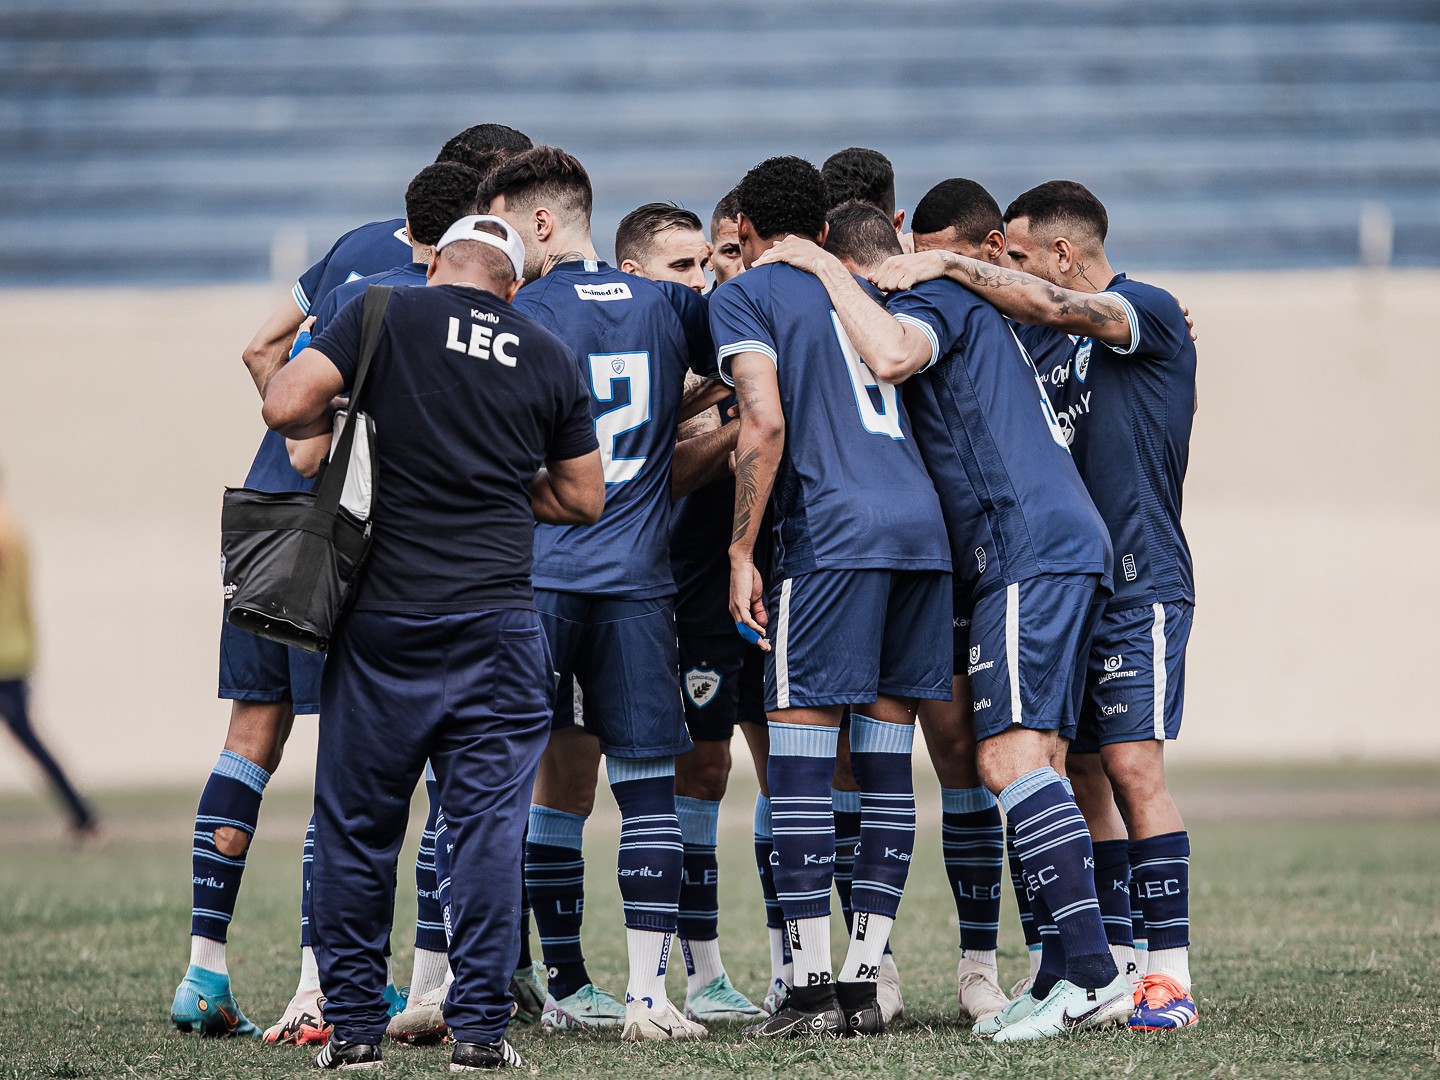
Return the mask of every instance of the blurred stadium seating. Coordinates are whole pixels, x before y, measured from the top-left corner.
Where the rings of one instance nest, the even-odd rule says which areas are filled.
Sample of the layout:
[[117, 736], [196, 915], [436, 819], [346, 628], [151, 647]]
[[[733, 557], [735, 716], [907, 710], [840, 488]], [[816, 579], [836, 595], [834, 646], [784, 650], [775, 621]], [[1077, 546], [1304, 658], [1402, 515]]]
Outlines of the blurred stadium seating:
[[1116, 262], [1146, 267], [1252, 268], [1354, 264], [1361, 207], [1378, 203], [1394, 218], [1396, 264], [1436, 265], [1440, 241], [1440, 5], [1430, 0], [1359, 4], [1337, 0], [1037, 0], [1025, 3], [722, 0], [705, 6], [650, 0], [533, 0], [508, 6], [462, 0], [252, 0], [198, 4], [176, 0], [8, 0], [0, 9], [0, 284], [257, 280], [270, 274], [272, 244], [292, 238], [282, 263], [315, 258], [338, 232], [365, 220], [399, 214], [402, 185], [452, 132], [477, 121], [504, 121], [580, 155], [597, 179], [597, 233], [642, 200], [672, 197], [704, 212], [751, 163], [779, 151], [820, 158], [848, 144], [876, 145], [895, 159], [905, 206], [943, 175], [972, 175], [1004, 202], [1034, 182], [1060, 175], [1084, 180], [1111, 206]]

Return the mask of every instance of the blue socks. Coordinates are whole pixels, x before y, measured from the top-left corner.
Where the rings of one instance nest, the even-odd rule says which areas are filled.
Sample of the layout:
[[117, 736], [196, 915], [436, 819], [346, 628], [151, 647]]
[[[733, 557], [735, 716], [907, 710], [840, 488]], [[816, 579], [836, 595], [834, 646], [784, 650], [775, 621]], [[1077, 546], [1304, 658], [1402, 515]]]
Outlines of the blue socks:
[[677, 925], [684, 851], [676, 807], [673, 757], [646, 759], [620, 759], [606, 756], [607, 775], [622, 817], [617, 870], [627, 929], [674, 933]]
[[862, 801], [859, 791], [845, 791], [832, 788], [832, 808], [835, 826], [836, 843], [834, 869], [834, 884], [848, 931], [852, 923], [852, 885], [856, 853], [860, 843]]
[[[223, 749], [200, 798], [196, 816], [192, 852], [192, 935], [222, 942], [226, 939], [245, 865], [249, 844], [256, 827], [261, 799], [271, 774], [239, 754]], [[214, 832], [225, 827], [236, 829], [245, 835], [245, 847], [237, 855], [226, 855], [215, 845]]]
[[720, 802], [681, 796], [676, 796], [675, 805], [684, 852], [677, 924], [679, 937], [684, 940], [712, 940], [718, 938], [718, 864], [716, 853]]
[[856, 854], [851, 895], [853, 910], [895, 918], [913, 857], [916, 812], [911, 770], [914, 725], [880, 722], [852, 710], [850, 727], [851, 764], [862, 796], [861, 842]]
[[524, 888], [530, 899], [549, 977], [548, 992], [557, 1001], [569, 996], [591, 981], [585, 966], [580, 936], [584, 903], [584, 861], [582, 853], [584, 817], [532, 804], [530, 808], [524, 854]]
[[1095, 891], [1094, 858], [1089, 832], [1074, 800], [1053, 768], [1045, 767], [1025, 774], [1000, 792], [1000, 804], [1015, 823], [1016, 844], [1027, 883], [1053, 920], [1065, 955], [1065, 979], [1080, 988], [1097, 989], [1113, 981], [1117, 973], [1109, 949]]
[[997, 801], [986, 788], [978, 787], [966, 789], [942, 789], [942, 851], [947, 874], [955, 901], [959, 923], [960, 945], [964, 955], [978, 959], [993, 966], [998, 937], [1002, 867], [1004, 863], [1004, 833]]
[[310, 912], [311, 882], [314, 853], [315, 823], [313, 812], [304, 839], [302, 857], [302, 895], [300, 933], [300, 945], [302, 949], [312, 947]]
[[449, 947], [440, 899], [436, 864], [437, 820], [440, 811], [438, 789], [438, 784], [428, 766], [425, 780], [429, 801], [429, 813], [419, 848], [415, 865], [417, 912], [415, 947], [432, 952], [446, 952]]
[[757, 794], [753, 828], [756, 866], [762, 889], [767, 927], [772, 930], [783, 930], [784, 920], [775, 884], [772, 861], [774, 851], [772, 821], [772, 801], [763, 794]]
[[1097, 895], [1108, 942], [1111, 946], [1133, 948], [1133, 933], [1130, 906], [1130, 891], [1129, 842], [1124, 839], [1093, 842], [1095, 866], [1094, 871]]
[[769, 722], [770, 745], [767, 776], [771, 796], [775, 884], [785, 921], [829, 917], [835, 853], [831, 785], [838, 742], [838, 728]]
[[1135, 889], [1144, 911], [1144, 925], [1151, 959], [1158, 952], [1186, 948], [1189, 944], [1188, 888], [1190, 844], [1187, 830], [1129, 842], [1128, 849]]
[[1033, 899], [1028, 885], [1024, 879], [1023, 869], [1016, 848], [1013, 820], [1007, 820], [1004, 829], [1005, 842], [1009, 872], [1017, 906], [1020, 925], [1029, 956], [1031, 979], [1038, 973], [1041, 960], [1042, 940], [1033, 909]]

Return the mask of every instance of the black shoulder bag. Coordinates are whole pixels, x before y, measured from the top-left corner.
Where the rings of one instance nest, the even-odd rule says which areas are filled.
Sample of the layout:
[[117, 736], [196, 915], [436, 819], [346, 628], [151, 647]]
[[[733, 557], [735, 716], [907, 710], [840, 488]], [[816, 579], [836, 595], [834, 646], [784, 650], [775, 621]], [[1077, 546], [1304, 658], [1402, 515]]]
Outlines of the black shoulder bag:
[[[370, 285], [363, 300], [360, 354], [346, 419], [337, 435], [329, 460], [312, 492], [264, 492], [243, 488], [226, 488], [222, 511], [222, 570], [229, 622], [248, 632], [311, 652], [325, 650], [352, 598], [371, 543], [370, 503], [374, 488], [374, 432], [369, 417], [359, 411], [361, 397], [392, 288]], [[346, 507], [347, 481], [352, 479], [352, 457], [364, 468], [353, 480], [364, 490], [363, 508]], [[363, 432], [366, 443], [356, 456], [356, 432]]]

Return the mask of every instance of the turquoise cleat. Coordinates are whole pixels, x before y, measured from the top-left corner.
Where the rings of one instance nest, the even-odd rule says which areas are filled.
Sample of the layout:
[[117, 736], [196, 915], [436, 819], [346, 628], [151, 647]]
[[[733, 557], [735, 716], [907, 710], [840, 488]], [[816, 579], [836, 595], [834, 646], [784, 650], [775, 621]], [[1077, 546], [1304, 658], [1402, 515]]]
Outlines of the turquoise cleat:
[[178, 1031], [210, 1037], [231, 1037], [260, 1038], [261, 1030], [247, 1019], [234, 1000], [228, 976], [191, 965], [175, 992], [171, 1010], [171, 1022]]

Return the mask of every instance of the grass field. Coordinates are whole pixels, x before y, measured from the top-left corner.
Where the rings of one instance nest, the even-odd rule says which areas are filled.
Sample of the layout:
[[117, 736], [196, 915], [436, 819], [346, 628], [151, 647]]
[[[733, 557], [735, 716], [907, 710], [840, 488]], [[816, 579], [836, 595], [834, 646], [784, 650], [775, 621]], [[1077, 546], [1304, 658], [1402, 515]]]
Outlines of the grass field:
[[[1431, 766], [1364, 767], [1341, 771], [1199, 770], [1178, 776], [1182, 802], [1192, 807], [1194, 970], [1201, 1025], [1176, 1035], [1143, 1038], [1116, 1031], [1024, 1048], [984, 1045], [954, 1021], [955, 914], [939, 863], [938, 814], [922, 812], [922, 835], [894, 943], [903, 978], [907, 1021], [880, 1040], [753, 1046], [720, 1029], [700, 1046], [626, 1046], [611, 1038], [546, 1038], [525, 1027], [511, 1033], [519, 1050], [547, 1076], [624, 1077], [680, 1073], [688, 1080], [749, 1075], [795, 1078], [847, 1076], [1046, 1077], [1440, 1077], [1440, 771]], [[102, 799], [111, 835], [106, 845], [77, 851], [64, 844], [39, 800], [0, 797], [0, 1077], [276, 1077], [302, 1073], [309, 1059], [301, 1050], [184, 1037], [168, 1030], [167, 1005], [187, 958], [189, 830], [195, 792], [169, 791]], [[231, 938], [231, 973], [242, 1008], [261, 1026], [273, 1021], [288, 999], [297, 970], [298, 853], [307, 810], [304, 796], [282, 791], [267, 799]], [[738, 783], [721, 828], [722, 938], [733, 979], [745, 991], [761, 994], [769, 964], [744, 812], [749, 793]], [[614, 819], [604, 808], [590, 830], [586, 936], [591, 971], [602, 986], [623, 990], [624, 942], [613, 875]], [[446, 1071], [446, 1050], [391, 1048], [385, 1062], [390, 1076], [434, 1075]], [[395, 945], [397, 972], [408, 976], [414, 905], [403, 868]], [[1023, 949], [1008, 898], [1002, 930], [1001, 975], [1006, 984], [1023, 974]], [[671, 993], [678, 1002], [684, 982], [672, 972]]]

